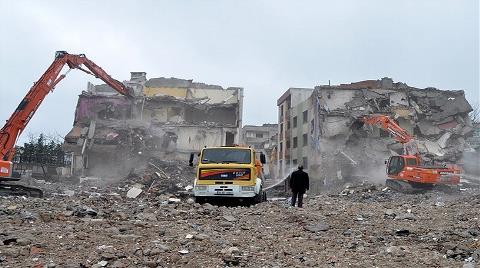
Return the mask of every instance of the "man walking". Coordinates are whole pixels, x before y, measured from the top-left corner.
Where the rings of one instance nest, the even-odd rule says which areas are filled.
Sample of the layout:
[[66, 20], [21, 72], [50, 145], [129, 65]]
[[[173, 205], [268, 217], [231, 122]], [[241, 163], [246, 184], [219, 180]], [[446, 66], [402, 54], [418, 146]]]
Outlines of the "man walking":
[[308, 191], [309, 189], [309, 178], [308, 173], [304, 172], [303, 170], [303, 166], [300, 165], [297, 170], [292, 173], [290, 177], [290, 186], [292, 193], [291, 205], [294, 206], [297, 201], [297, 197], [298, 199], [298, 206], [300, 209], [303, 205], [303, 196], [307, 189]]

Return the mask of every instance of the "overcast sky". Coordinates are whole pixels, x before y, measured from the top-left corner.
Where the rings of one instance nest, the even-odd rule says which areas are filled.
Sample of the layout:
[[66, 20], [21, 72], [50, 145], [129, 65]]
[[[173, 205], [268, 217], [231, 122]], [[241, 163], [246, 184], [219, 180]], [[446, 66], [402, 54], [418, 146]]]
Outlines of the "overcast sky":
[[[244, 124], [276, 123], [276, 100], [288, 87], [312, 87], [323, 84], [334, 84], [387, 77], [421, 88], [431, 86], [443, 89], [464, 89], [470, 103], [479, 103], [479, 0], [404, 0], [400, 1], [372, 0], [308, 1], [225, 1], [202, 0], [194, 1], [46, 1], [0, 0], [0, 99], [0, 120], [6, 120], [32, 85], [53, 61], [55, 50], [65, 50], [71, 53], [84, 53], [118, 80], [128, 80], [132, 71], [146, 71], [148, 77], [176, 77], [225, 86], [245, 87]], [[20, 142], [25, 141], [29, 134], [43, 132], [64, 136], [72, 127], [74, 112], [78, 96], [89, 81], [99, 85], [100, 81], [80, 71], [72, 71], [45, 100], [26, 130]]]

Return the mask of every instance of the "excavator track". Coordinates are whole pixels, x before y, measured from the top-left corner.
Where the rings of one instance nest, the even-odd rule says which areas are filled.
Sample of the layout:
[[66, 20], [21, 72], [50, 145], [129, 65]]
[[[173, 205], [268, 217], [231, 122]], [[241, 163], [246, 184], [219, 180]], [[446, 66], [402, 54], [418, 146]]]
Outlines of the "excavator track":
[[32, 197], [41, 198], [43, 197], [43, 193], [40, 189], [21, 185], [0, 183], [0, 195], [3, 196], [25, 196]]
[[409, 194], [418, 194], [427, 192], [433, 189], [433, 185], [429, 184], [414, 183], [400, 180], [388, 179], [386, 181], [386, 186], [393, 190], [397, 192]]

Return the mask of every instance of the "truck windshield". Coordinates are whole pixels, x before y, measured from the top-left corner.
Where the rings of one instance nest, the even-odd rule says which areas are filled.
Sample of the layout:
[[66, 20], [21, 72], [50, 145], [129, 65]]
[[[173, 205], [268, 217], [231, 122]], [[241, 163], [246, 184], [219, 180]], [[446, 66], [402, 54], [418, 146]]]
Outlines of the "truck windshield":
[[204, 149], [202, 155], [202, 163], [236, 163], [247, 164], [251, 163], [251, 154], [250, 150], [246, 149], [221, 148], [213, 148], [211, 149]]

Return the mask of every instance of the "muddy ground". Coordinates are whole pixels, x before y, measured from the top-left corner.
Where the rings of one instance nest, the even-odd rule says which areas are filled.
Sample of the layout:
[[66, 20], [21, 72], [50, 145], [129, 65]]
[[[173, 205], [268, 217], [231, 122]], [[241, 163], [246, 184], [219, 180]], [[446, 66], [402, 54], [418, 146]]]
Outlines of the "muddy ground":
[[323, 193], [317, 196], [307, 196], [304, 209], [289, 207], [286, 200], [276, 200], [249, 207], [228, 207], [196, 204], [183, 195], [178, 199], [171, 193], [147, 192], [147, 188], [136, 198], [125, 197], [130, 185], [94, 186], [91, 180], [79, 184], [39, 183], [46, 189], [46, 198], [0, 197], [0, 267], [267, 267], [474, 267], [480, 256], [480, 191], [476, 188], [467, 188], [448, 193], [434, 191], [423, 194], [409, 195], [392, 192], [384, 187], [367, 184], [352, 186], [346, 189]]

